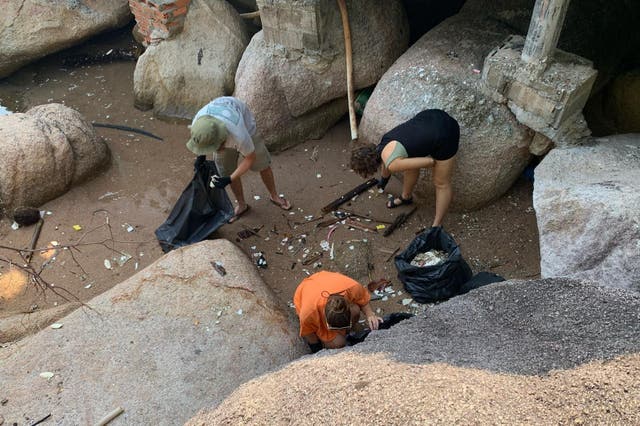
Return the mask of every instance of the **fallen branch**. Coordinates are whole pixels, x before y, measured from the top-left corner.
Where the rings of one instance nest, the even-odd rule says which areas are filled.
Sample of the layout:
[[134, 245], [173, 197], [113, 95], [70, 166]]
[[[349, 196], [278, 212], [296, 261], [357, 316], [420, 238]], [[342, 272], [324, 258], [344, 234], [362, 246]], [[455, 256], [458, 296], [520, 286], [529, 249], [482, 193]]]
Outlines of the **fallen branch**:
[[37, 223], [29, 246], [29, 250], [30, 250], [26, 255], [26, 261], [28, 265], [31, 261], [31, 260], [35, 246], [36, 245], [40, 235], [44, 220], [41, 218]]
[[372, 178], [364, 183], [357, 186], [337, 199], [327, 205], [320, 210], [325, 213], [331, 212], [344, 203], [367, 190], [378, 183], [377, 178]]
[[396, 229], [402, 225], [417, 209], [417, 207], [413, 207], [413, 209], [408, 212], [399, 214], [394, 220], [394, 222], [386, 228], [385, 232], [384, 232], [383, 236], [387, 237], [388, 236]]
[[119, 130], [132, 132], [144, 135], [158, 140], [163, 141], [162, 138], [144, 130], [131, 127], [122, 125], [103, 123], [92, 122], [92, 125], [95, 127], [107, 128]]
[[118, 416], [124, 412], [124, 408], [118, 407], [109, 413], [100, 420], [98, 422], [95, 426], [104, 426], [106, 425]]

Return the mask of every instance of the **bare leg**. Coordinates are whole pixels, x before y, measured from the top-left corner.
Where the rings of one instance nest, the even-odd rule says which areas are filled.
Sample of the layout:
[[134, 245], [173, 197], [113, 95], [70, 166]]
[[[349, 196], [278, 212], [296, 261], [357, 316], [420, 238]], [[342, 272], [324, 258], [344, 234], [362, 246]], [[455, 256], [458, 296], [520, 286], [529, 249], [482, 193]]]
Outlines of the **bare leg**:
[[278, 200], [279, 195], [276, 190], [275, 181], [274, 175], [271, 167], [268, 167], [260, 172], [260, 176], [266, 188], [267, 189], [272, 200]]
[[247, 204], [245, 200], [244, 195], [242, 183], [240, 177], [230, 183], [231, 190], [235, 197], [237, 201], [237, 205], [235, 208], [235, 213], [236, 215], [242, 212], [247, 208]]
[[418, 179], [420, 169], [414, 169], [412, 170], [407, 170], [403, 172], [403, 178], [402, 197], [405, 199], [409, 199], [412, 197], [413, 191]]
[[441, 226], [444, 218], [447, 212], [452, 199], [453, 192], [451, 182], [452, 175], [455, 162], [455, 156], [450, 159], [442, 161], [436, 161], [433, 171], [433, 179], [435, 190], [436, 199], [435, 216], [432, 226]]
[[267, 190], [268, 190], [271, 201], [278, 205], [282, 208], [286, 210], [290, 209], [291, 207], [290, 203], [285, 199], [279, 196], [276, 190], [275, 180], [271, 166], [266, 168], [260, 171], [260, 175], [263, 182]]
[[417, 182], [419, 175], [419, 169], [415, 169], [411, 170], [407, 170], [403, 172], [403, 180], [401, 198], [395, 198], [387, 203], [387, 207], [391, 208], [395, 206], [399, 206], [406, 203], [403, 202], [412, 199], [413, 190]]

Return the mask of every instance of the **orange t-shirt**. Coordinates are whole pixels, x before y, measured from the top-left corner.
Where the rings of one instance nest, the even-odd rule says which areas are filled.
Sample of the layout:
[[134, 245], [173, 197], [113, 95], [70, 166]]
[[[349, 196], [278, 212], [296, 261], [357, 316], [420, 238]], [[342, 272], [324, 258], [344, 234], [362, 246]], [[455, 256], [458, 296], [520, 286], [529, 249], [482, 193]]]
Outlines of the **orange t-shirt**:
[[321, 341], [330, 342], [337, 336], [338, 332], [327, 328], [324, 312], [327, 300], [328, 294], [341, 293], [349, 302], [354, 303], [362, 307], [370, 302], [370, 295], [367, 289], [353, 279], [339, 273], [324, 271], [320, 271], [303, 280], [296, 289], [293, 300], [300, 323], [300, 336], [315, 333]]

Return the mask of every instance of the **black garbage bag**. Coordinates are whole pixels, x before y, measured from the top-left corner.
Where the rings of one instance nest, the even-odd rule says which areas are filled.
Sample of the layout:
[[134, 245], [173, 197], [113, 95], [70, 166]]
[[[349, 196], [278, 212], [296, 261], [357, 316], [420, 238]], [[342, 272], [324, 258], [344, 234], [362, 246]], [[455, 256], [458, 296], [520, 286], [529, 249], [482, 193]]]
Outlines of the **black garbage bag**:
[[[471, 269], [462, 256], [459, 247], [451, 236], [441, 227], [432, 227], [416, 237], [405, 250], [395, 257], [395, 264], [398, 271], [398, 278], [403, 284], [406, 291], [411, 294], [414, 300], [420, 303], [430, 303], [445, 300], [460, 294], [462, 285], [472, 277]], [[411, 262], [417, 254], [427, 252], [433, 249], [443, 251], [448, 254], [447, 260], [437, 265], [422, 267], [411, 265]]]
[[497, 274], [491, 272], [481, 271], [476, 274], [468, 281], [462, 285], [460, 290], [460, 294], [466, 293], [474, 289], [493, 283], [505, 281], [503, 277]]
[[165, 222], [154, 232], [164, 253], [176, 248], [202, 241], [228, 221], [234, 214], [233, 206], [225, 190], [209, 187], [210, 176], [218, 173], [214, 161], [207, 161], [205, 156], [198, 156], [194, 164], [194, 175], [192, 180], [183, 191]]

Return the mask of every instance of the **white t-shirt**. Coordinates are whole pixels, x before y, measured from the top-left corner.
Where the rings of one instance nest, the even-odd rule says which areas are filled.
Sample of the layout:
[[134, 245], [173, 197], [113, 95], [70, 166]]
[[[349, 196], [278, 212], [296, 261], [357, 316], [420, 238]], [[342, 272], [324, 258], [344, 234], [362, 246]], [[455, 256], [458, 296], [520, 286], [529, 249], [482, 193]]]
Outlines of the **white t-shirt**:
[[193, 119], [192, 124], [200, 117], [204, 115], [212, 116], [224, 122], [229, 133], [226, 143], [225, 148], [229, 148], [234, 149], [244, 156], [250, 154], [256, 150], [252, 138], [256, 132], [256, 125], [254, 116], [248, 108], [246, 104], [234, 97], [220, 97], [215, 99], [200, 109]]

